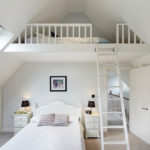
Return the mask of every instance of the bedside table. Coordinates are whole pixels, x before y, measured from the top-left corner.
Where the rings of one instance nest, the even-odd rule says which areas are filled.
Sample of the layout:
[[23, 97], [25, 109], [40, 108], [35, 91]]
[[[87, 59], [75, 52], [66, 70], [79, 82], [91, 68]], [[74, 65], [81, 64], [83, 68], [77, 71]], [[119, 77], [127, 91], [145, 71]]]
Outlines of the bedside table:
[[85, 118], [85, 128], [86, 132], [85, 136], [86, 138], [93, 137], [98, 137], [96, 138], [100, 137], [100, 129], [99, 118], [99, 114], [97, 113], [95, 113], [90, 115], [88, 114], [84, 114]]
[[27, 113], [29, 114], [14, 114], [14, 134], [18, 133], [21, 129], [22, 129], [29, 123], [32, 116], [32, 113]]

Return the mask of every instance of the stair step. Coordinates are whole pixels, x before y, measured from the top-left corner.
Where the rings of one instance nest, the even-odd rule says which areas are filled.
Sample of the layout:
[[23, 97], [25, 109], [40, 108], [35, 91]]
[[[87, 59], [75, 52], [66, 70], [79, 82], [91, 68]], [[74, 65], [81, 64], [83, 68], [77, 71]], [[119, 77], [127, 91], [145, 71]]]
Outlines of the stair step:
[[126, 141], [107, 141], [103, 143], [106, 145], [116, 145], [114, 144], [119, 145], [123, 145], [127, 144]]
[[113, 112], [102, 112], [102, 114], [122, 114], [122, 112], [117, 112], [113, 111], [115, 112], [111, 111]]
[[123, 129], [125, 127], [123, 126], [103, 126], [104, 129]]

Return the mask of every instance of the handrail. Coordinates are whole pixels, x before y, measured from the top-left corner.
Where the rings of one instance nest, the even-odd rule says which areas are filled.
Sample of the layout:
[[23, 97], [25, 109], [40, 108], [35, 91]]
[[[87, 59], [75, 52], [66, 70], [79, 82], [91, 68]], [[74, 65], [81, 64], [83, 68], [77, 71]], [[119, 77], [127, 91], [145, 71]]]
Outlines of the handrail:
[[[110, 91], [109, 95], [116, 96], [116, 97], [120, 97], [120, 95], [114, 94], [113, 95], [112, 91]], [[129, 101], [131, 99], [124, 97], [122, 98]]]
[[[63, 43], [63, 39], [61, 38], [68, 38], [72, 37], [75, 38], [75, 37], [79, 38], [79, 43], [81, 43], [81, 38], [87, 38], [87, 41], [84, 43], [92, 43], [92, 24], [86, 23], [88, 24], [68, 24], [64, 23], [58, 24], [60, 23], [52, 24], [43, 24], [39, 23], [41, 24], [28, 24], [25, 29], [18, 37], [17, 43], [20, 44], [56, 44], [60, 43], [59, 44]], [[53, 36], [51, 35], [52, 33], [53, 31]], [[59, 40], [58, 42], [58, 38], [59, 36]], [[36, 41], [36, 42], [34, 41], [35, 39]]]
[[119, 44], [143, 44], [144, 42], [131, 28], [128, 24], [124, 23], [125, 24], [117, 24], [116, 27], [116, 43]]

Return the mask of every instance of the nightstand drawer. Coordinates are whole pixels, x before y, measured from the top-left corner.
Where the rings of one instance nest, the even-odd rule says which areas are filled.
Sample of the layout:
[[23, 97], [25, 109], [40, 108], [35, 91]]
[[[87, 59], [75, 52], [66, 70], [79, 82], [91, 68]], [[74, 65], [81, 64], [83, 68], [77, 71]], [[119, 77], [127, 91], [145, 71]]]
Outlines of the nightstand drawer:
[[18, 133], [19, 131], [23, 129], [24, 128], [14, 128], [14, 134]]
[[99, 117], [89, 116], [85, 118], [85, 122], [90, 123], [91, 122], [95, 123], [99, 122]]
[[86, 129], [99, 129], [99, 123], [88, 123], [90, 122], [86, 123], [85, 127], [86, 125]]
[[95, 130], [97, 129], [93, 130], [86, 130], [86, 136], [89, 137], [99, 137], [99, 130]]
[[26, 121], [15, 121], [14, 123], [14, 127], [21, 127], [19, 128], [24, 127], [26, 126], [28, 122]]
[[17, 122], [21, 122], [19, 121], [26, 122], [28, 121], [28, 118], [25, 116], [14, 116], [14, 121]]

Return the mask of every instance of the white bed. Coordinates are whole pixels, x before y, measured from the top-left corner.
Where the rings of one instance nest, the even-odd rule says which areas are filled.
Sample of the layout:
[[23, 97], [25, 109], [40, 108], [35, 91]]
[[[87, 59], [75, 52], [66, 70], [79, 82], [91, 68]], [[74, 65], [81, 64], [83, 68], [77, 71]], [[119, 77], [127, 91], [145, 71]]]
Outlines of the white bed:
[[[31, 122], [7, 143], [3, 146], [0, 149], [1, 150], [52, 150], [85, 150], [84, 140], [83, 133], [83, 129], [81, 124], [80, 121], [76, 121], [71, 123], [67, 126], [40, 126], [42, 127], [37, 126], [37, 123]], [[70, 106], [61, 102], [52, 102], [52, 103], [46, 106], [36, 109], [36, 115], [46, 114], [51, 112], [56, 113], [60, 113], [72, 115], [77, 115], [81, 117], [81, 109]]]

